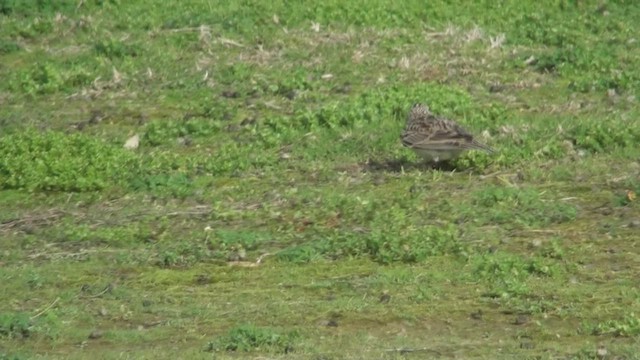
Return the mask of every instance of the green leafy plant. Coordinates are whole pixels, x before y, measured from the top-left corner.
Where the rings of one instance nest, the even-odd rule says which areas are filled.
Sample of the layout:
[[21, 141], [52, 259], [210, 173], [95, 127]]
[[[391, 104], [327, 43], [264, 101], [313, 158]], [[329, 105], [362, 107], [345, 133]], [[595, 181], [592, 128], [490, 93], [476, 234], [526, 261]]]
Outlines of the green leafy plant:
[[467, 216], [481, 223], [497, 223], [501, 224], [513, 222], [513, 219], [525, 225], [547, 224], [560, 223], [570, 221], [576, 218], [577, 212], [575, 207], [566, 203], [551, 201], [545, 201], [540, 198], [540, 194], [533, 189], [509, 187], [489, 187], [475, 193], [473, 200], [474, 205], [487, 209], [478, 217], [478, 207], [470, 208], [466, 210]]
[[551, 262], [541, 258], [525, 259], [519, 256], [508, 254], [497, 253], [475, 257], [470, 260], [473, 265], [473, 277], [487, 281], [490, 289], [488, 295], [493, 297], [506, 298], [522, 296], [529, 294], [530, 290], [527, 281], [529, 277], [552, 277], [560, 271]]
[[215, 260], [219, 258], [201, 241], [195, 241], [194, 239], [201, 240], [194, 234], [188, 234], [179, 237], [181, 241], [174, 243], [164, 243], [158, 246], [157, 253], [157, 260], [154, 264], [162, 268], [187, 268], [199, 262]]
[[35, 0], [31, 1], [11, 0], [0, 0], [0, 14], [7, 15], [20, 15], [24, 16], [57, 11], [73, 9], [76, 5], [73, 0]]
[[16, 72], [10, 80], [10, 84], [13, 89], [22, 92], [31, 96], [46, 94], [50, 94], [62, 91], [67, 91], [90, 84], [97, 77], [82, 66], [73, 66], [66, 68], [51, 62], [42, 62], [34, 65], [29, 69]]
[[8, 54], [19, 51], [21, 48], [18, 44], [12, 41], [0, 38], [0, 55], [4, 54]]
[[603, 335], [610, 335], [622, 337], [631, 337], [640, 335], [640, 318], [633, 313], [626, 314], [622, 320], [610, 320], [598, 323], [594, 325], [588, 325], [586, 326], [591, 334], [600, 336]]
[[616, 149], [635, 147], [640, 140], [640, 125], [637, 121], [621, 120], [602, 121], [601, 119], [589, 119], [577, 123], [573, 128], [568, 131], [568, 139], [573, 142], [577, 148], [583, 149], [595, 153], [610, 152]]
[[190, 178], [183, 174], [168, 175], [164, 174], [145, 174], [134, 178], [130, 183], [133, 190], [138, 191], [145, 191], [162, 196], [166, 196], [184, 198], [192, 194], [194, 190], [193, 183]]
[[219, 229], [214, 231], [211, 236], [208, 236], [209, 240], [209, 245], [214, 249], [226, 255], [230, 251], [236, 250], [241, 248], [249, 251], [258, 249], [262, 245], [268, 242], [273, 241], [271, 236], [267, 233], [238, 230]]
[[24, 313], [0, 313], [0, 337], [5, 338], [10, 338], [14, 339], [27, 338], [31, 336], [33, 329], [33, 325], [28, 315]]
[[0, 138], [0, 189], [26, 189], [30, 191], [68, 191], [81, 192], [98, 190], [121, 184], [126, 184], [131, 175], [138, 171], [138, 165], [135, 156], [122, 148], [113, 146], [95, 138], [80, 134], [67, 135], [59, 132], [40, 132], [30, 130], [22, 133], [6, 135]]
[[22, 353], [15, 353], [11, 354], [3, 352], [0, 352], [0, 360], [26, 360], [30, 358], [32, 358], [31, 357]]
[[416, 228], [412, 227], [405, 229], [391, 225], [385, 229], [377, 229], [367, 234], [350, 234], [342, 232], [331, 238], [330, 246], [327, 246], [327, 256], [332, 258], [369, 256], [374, 260], [384, 264], [388, 264], [396, 262], [409, 263], [421, 262], [432, 256], [447, 254], [460, 254], [463, 248], [457, 239], [456, 233], [453, 226]]
[[233, 328], [225, 335], [216, 340], [209, 343], [207, 347], [207, 351], [239, 351], [246, 352], [256, 350], [264, 350], [277, 353], [288, 353], [293, 351], [295, 340], [300, 336], [294, 331], [286, 333], [281, 333], [271, 328], [259, 327], [250, 324], [246, 324]]
[[153, 146], [157, 146], [162, 144], [171, 143], [175, 144], [177, 139], [185, 136], [198, 137], [209, 136], [214, 134], [219, 131], [220, 125], [211, 119], [193, 119], [185, 121], [174, 121], [170, 120], [158, 121], [153, 121], [147, 124], [145, 132], [142, 140], [146, 144]]
[[138, 56], [141, 52], [138, 46], [130, 45], [111, 39], [100, 41], [94, 45], [94, 50], [97, 55], [106, 57], [111, 59], [129, 57], [133, 57]]

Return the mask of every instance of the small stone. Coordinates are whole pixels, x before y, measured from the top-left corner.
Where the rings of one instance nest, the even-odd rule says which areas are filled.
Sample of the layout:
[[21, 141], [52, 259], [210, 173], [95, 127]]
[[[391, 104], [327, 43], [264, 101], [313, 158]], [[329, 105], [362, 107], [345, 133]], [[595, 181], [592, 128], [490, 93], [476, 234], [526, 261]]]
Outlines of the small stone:
[[327, 325], [325, 326], [332, 327], [338, 327], [338, 324], [337, 320], [333, 319], [327, 321]]
[[471, 318], [475, 320], [482, 320], [483, 318], [483, 314], [482, 310], [478, 309], [476, 312], [472, 312], [470, 315]]
[[631, 228], [640, 228], [640, 219], [635, 219], [631, 221], [628, 226]]
[[99, 330], [95, 330], [91, 332], [88, 337], [90, 339], [98, 339], [102, 337], [103, 336], [103, 332]]
[[344, 85], [335, 87], [334, 90], [334, 92], [342, 94], [347, 94], [351, 92], [351, 85], [347, 84]]
[[29, 224], [26, 225], [20, 228], [25, 234], [31, 235], [35, 234], [36, 230], [36, 227]]
[[140, 139], [139, 135], [136, 134], [128, 139], [124, 145], [124, 148], [134, 150], [132, 149], [137, 149], [139, 145]]
[[598, 358], [599, 359], [603, 360], [608, 354], [608, 352], [606, 348], [600, 345], [596, 351], [596, 355]]
[[108, 312], [106, 308], [102, 307], [99, 311], [99, 315], [103, 316], [103, 317], [108, 315]]
[[235, 262], [240, 261], [244, 261], [246, 258], [246, 250], [241, 246], [236, 247], [232, 248], [228, 256], [228, 261]]
[[525, 315], [518, 315], [515, 319], [513, 324], [516, 325], [523, 325], [529, 322], [529, 317]]
[[243, 126], [247, 126], [252, 125], [256, 123], [256, 119], [253, 117], [247, 117], [241, 121], [240, 125]]
[[535, 347], [534, 343], [529, 341], [524, 342], [520, 343], [520, 348], [523, 349], [534, 349]]
[[225, 127], [225, 129], [226, 131], [231, 132], [236, 132], [242, 129], [241, 128], [239, 125], [235, 124], [230, 124]]
[[299, 95], [299, 91], [298, 91], [294, 89], [294, 90], [287, 91], [284, 95], [286, 98], [290, 100], [294, 100]]
[[612, 209], [608, 207], [604, 207], [600, 209], [600, 214], [607, 216], [607, 215], [611, 215], [613, 213], [613, 209]]
[[221, 95], [226, 98], [235, 98], [239, 97], [239, 93], [237, 91], [233, 90], [224, 90]]
[[188, 137], [178, 137], [176, 141], [178, 145], [183, 146], [188, 146], [192, 144], [192, 140]]
[[491, 84], [489, 88], [489, 92], [494, 93], [500, 92], [504, 91], [506, 87], [504, 85], [500, 84]]
[[101, 122], [107, 117], [99, 110], [93, 110], [92, 112], [91, 110], [91, 115], [88, 121], [86, 121], [90, 124], [97, 124]]
[[390, 302], [391, 296], [387, 290], [384, 290], [379, 299], [380, 303], [384, 303], [385, 304]]
[[195, 280], [196, 284], [201, 285], [209, 284], [212, 282], [210, 276], [206, 274], [200, 274], [196, 276]]

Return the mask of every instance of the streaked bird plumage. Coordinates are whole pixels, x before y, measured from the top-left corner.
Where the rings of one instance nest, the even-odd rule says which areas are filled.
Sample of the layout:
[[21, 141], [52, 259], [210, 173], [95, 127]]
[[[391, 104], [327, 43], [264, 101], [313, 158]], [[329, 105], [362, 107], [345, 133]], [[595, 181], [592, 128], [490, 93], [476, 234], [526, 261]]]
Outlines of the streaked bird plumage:
[[468, 132], [452, 120], [438, 116], [432, 113], [427, 106], [418, 103], [413, 105], [407, 117], [407, 123], [401, 137], [403, 145], [410, 148], [427, 161], [432, 162], [447, 161], [455, 158], [460, 155], [463, 151], [470, 150], [481, 150], [489, 152], [495, 152], [492, 148], [479, 142]]

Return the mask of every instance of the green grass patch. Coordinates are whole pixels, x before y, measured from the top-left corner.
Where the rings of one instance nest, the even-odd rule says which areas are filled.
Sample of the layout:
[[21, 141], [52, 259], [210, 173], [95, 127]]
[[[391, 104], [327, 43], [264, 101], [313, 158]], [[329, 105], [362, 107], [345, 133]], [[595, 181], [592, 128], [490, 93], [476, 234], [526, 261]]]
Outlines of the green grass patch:
[[259, 327], [250, 324], [239, 326], [229, 330], [227, 334], [214, 341], [210, 342], [206, 349], [210, 351], [227, 351], [238, 352], [259, 351], [259, 350], [278, 353], [289, 353], [294, 351], [293, 342], [300, 336], [295, 332], [281, 333], [273, 329], [265, 327]]
[[0, 189], [24, 189], [30, 191], [64, 191], [79, 192], [100, 190], [110, 186], [126, 183], [136, 167], [136, 157], [125, 150], [91, 137], [82, 134], [68, 135], [56, 132], [49, 132], [41, 133], [34, 130], [7, 135], [0, 138], [0, 173], [2, 177], [0, 181]]
[[[185, 358], [294, 357], [320, 359], [430, 357], [482, 359], [603, 358], [599, 347], [607, 350], [606, 358], [638, 358], [637, 230], [640, 223], [640, 155], [638, 22], [637, 6], [629, 1], [502, 1], [500, 6], [486, 1], [331, 1], [303, 4], [280, 1], [258, 3], [191, 0], [168, 5], [148, 0], [22, 1], [0, 0], [0, 89], [0, 279], [4, 290], [0, 310], [0, 358], [117, 358]], [[497, 152], [468, 151], [450, 163], [431, 167], [399, 143], [409, 107], [416, 102], [426, 103], [434, 113], [454, 120]], [[134, 134], [141, 140], [136, 148], [123, 147]]]

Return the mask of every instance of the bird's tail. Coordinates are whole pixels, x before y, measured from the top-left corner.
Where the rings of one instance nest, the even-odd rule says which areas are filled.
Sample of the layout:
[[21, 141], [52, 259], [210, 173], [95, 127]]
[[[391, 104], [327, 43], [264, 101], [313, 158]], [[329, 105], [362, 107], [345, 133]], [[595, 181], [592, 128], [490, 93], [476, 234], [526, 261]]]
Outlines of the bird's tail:
[[480, 150], [486, 151], [486, 152], [490, 153], [494, 153], [496, 152], [493, 148], [489, 146], [479, 142], [474, 139], [471, 143], [467, 144], [469, 145], [469, 149]]

